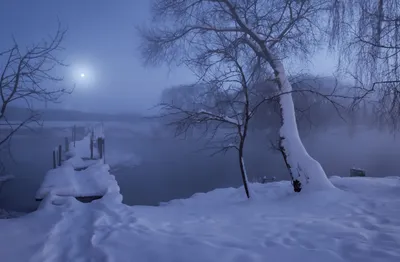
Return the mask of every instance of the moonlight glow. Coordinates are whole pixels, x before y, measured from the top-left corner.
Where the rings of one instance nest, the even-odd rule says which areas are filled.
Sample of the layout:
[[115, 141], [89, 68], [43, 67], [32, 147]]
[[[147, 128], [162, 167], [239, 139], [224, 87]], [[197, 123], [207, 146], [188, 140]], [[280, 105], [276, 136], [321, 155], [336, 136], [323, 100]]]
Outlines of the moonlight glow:
[[78, 64], [78, 63], [72, 68], [70, 76], [71, 77], [71, 81], [73, 81], [78, 89], [86, 89], [91, 88], [94, 86], [95, 82], [95, 76], [93, 68], [85, 64]]

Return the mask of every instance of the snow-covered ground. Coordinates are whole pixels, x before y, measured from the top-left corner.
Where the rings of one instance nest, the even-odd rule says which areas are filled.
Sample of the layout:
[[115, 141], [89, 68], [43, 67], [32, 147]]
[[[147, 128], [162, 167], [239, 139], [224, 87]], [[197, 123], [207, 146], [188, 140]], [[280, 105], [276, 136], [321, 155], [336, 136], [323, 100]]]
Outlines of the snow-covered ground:
[[338, 189], [296, 194], [292, 192], [290, 182], [277, 182], [265, 184], [251, 184], [256, 197], [250, 201], [246, 200], [243, 188], [218, 189], [208, 193], [198, 194], [186, 200], [175, 200], [158, 207], [137, 206], [131, 207], [121, 204], [121, 196], [114, 193], [88, 204], [79, 203], [73, 198], [51, 196], [44, 201], [38, 211], [16, 219], [0, 220], [0, 257], [2, 261], [41, 261], [119, 261], [162, 262], [253, 261], [308, 261], [328, 262], [333, 261], [400, 261], [400, 177], [376, 178], [344, 178], [334, 177], [330, 179]]

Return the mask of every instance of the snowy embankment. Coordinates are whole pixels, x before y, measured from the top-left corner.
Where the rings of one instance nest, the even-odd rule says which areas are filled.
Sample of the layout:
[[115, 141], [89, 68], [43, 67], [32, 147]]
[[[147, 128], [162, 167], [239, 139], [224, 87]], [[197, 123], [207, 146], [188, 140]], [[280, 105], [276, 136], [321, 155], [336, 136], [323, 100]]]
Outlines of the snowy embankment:
[[0, 221], [0, 258], [5, 261], [41, 261], [119, 261], [162, 262], [189, 261], [193, 262], [222, 261], [291, 261], [323, 262], [336, 261], [400, 261], [400, 178], [343, 178], [335, 177], [330, 179], [336, 187], [325, 191], [293, 193], [289, 182], [278, 182], [266, 184], [252, 184], [256, 198], [247, 201], [242, 189], [220, 189], [207, 193], [195, 195], [189, 199], [172, 201], [159, 207], [129, 207], [121, 203], [122, 197], [118, 194], [106, 194], [103, 198], [87, 204], [80, 203], [73, 198], [50, 196], [44, 201], [38, 211], [20, 218]]

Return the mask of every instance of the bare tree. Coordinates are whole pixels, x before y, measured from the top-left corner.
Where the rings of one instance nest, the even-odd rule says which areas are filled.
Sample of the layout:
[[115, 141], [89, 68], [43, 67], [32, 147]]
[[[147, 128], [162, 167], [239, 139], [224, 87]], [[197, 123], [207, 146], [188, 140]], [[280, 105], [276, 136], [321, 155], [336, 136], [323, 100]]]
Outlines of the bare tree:
[[[294, 102], [298, 125], [300, 132], [310, 131], [313, 129], [322, 127], [325, 129], [330, 125], [336, 125], [340, 122], [346, 122], [349, 117], [347, 107], [354, 98], [354, 96], [347, 95], [349, 87], [339, 82], [337, 78], [331, 77], [320, 77], [307, 74], [300, 74], [289, 77], [293, 88], [292, 93]], [[278, 130], [279, 126], [279, 117], [280, 113], [279, 98], [279, 94], [271, 93], [271, 89], [264, 89], [265, 85], [273, 85], [273, 81], [265, 82], [256, 85], [255, 91], [260, 93], [257, 99], [266, 98], [267, 103], [263, 103], [255, 116], [256, 125], [260, 127], [267, 128], [273, 127]]]
[[[396, 0], [335, 0], [331, 9], [330, 18], [330, 38], [332, 47], [337, 47], [340, 55], [340, 61], [339, 66], [354, 79], [358, 87], [360, 93], [359, 97], [363, 98], [373, 105], [376, 114], [380, 122], [384, 121], [392, 126], [394, 130], [398, 129], [398, 123], [400, 111], [400, 20], [400, 2]], [[354, 103], [358, 105], [359, 100]]]
[[[0, 140], [0, 147], [9, 142], [14, 134], [23, 128], [30, 128], [32, 124], [40, 124], [40, 113], [32, 109], [32, 101], [57, 102], [62, 95], [71, 92], [71, 90], [57, 87], [56, 83], [62, 81], [61, 77], [55, 76], [55, 69], [59, 66], [66, 66], [57, 57], [57, 53], [63, 50], [61, 44], [64, 38], [66, 31], [61, 29], [60, 23], [55, 35], [48, 39], [44, 39], [40, 42], [27, 47], [20, 46], [14, 38], [12, 47], [0, 53], [0, 96], [1, 100], [0, 111], [0, 127], [2, 130]], [[11, 121], [7, 113], [13, 105], [22, 105], [25, 104], [30, 113], [26, 118], [20, 121]]]
[[[196, 46], [203, 51], [197, 56], [187, 58], [186, 63], [196, 69], [201, 75], [200, 82], [186, 88], [190, 92], [179, 89], [183, 93], [191, 94], [181, 99], [177, 103], [173, 101], [160, 103], [163, 113], [162, 117], [175, 117], [171, 124], [176, 126], [177, 135], [186, 134], [190, 129], [196, 131], [203, 127], [203, 133], [208, 139], [208, 146], [215, 150], [214, 154], [234, 149], [238, 151], [238, 161], [246, 196], [250, 199], [247, 170], [245, 164], [244, 149], [249, 127], [249, 123], [257, 108], [264, 100], [259, 101], [255, 104], [251, 103], [253, 94], [250, 87], [259, 78], [259, 64], [257, 59], [249, 59], [245, 49], [240, 49], [233, 45], [223, 34], [219, 34], [214, 42], [208, 41]], [[218, 59], [218, 66], [213, 60]]]
[[[147, 62], [174, 61], [188, 65], [188, 57], [198, 56], [202, 54], [202, 49], [197, 47], [222, 35], [231, 45], [233, 49], [243, 49], [256, 57], [262, 68], [272, 71], [276, 82], [275, 91], [279, 93], [279, 99], [281, 115], [280, 146], [296, 192], [305, 187], [322, 189], [333, 187], [320, 164], [308, 154], [301, 141], [297, 128], [295, 112], [291, 93], [292, 89], [284, 65], [284, 58], [301, 56], [305, 58], [313, 52], [315, 47], [320, 41], [320, 29], [318, 25], [322, 23], [324, 17], [320, 15], [325, 12], [330, 1], [316, 0], [303, 1], [293, 0], [247, 0], [243, 1], [227, 0], [157, 0], [153, 6], [153, 12], [157, 26], [147, 30], [142, 30], [144, 42], [142, 46], [143, 54]], [[210, 59], [217, 64], [219, 59]]]

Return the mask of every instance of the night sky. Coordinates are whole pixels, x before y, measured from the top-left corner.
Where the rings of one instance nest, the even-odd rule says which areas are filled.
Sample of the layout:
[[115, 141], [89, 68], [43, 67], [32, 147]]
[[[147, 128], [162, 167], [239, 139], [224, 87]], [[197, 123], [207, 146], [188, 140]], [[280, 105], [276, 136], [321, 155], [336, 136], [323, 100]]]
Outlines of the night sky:
[[[144, 111], [153, 106], [158, 101], [160, 92], [163, 88], [182, 83], [188, 83], [194, 80], [193, 74], [184, 68], [170, 68], [166, 66], [154, 68], [144, 67], [138, 48], [140, 41], [136, 28], [150, 23], [150, 0], [46, 0], [0, 0], [0, 30], [1, 38], [0, 47], [2, 51], [11, 45], [13, 35], [20, 45], [32, 44], [54, 33], [59, 19], [63, 27], [68, 28], [66, 38], [62, 45], [66, 50], [59, 55], [69, 66], [58, 72], [64, 76], [63, 86], [76, 86], [73, 95], [64, 98], [62, 103], [58, 106], [86, 111], [117, 112]], [[316, 57], [314, 64], [310, 66], [317, 74], [329, 74], [333, 67], [333, 62], [327, 59], [325, 53]], [[82, 73], [86, 74], [84, 78], [79, 77]]]

